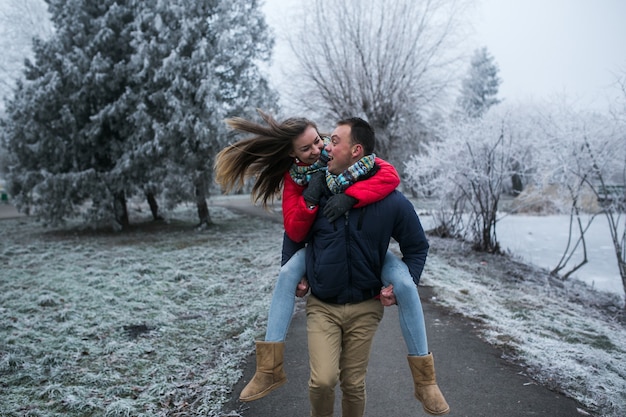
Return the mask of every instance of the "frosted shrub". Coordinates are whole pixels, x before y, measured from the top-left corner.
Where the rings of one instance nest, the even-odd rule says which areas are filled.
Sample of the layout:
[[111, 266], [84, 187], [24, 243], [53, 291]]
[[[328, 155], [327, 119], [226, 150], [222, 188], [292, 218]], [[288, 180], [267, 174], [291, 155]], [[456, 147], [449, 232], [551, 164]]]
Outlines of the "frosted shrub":
[[493, 109], [482, 118], [468, 119], [458, 118], [444, 126], [438, 139], [425, 145], [422, 153], [411, 157], [406, 166], [407, 182], [417, 192], [418, 196], [436, 198], [439, 204], [434, 214], [437, 230], [443, 235], [462, 237], [472, 242], [476, 249], [489, 252], [500, 252], [495, 229], [500, 199], [505, 192], [511, 189], [512, 178], [524, 176], [532, 156], [532, 126], [526, 113], [518, 109], [499, 107]]

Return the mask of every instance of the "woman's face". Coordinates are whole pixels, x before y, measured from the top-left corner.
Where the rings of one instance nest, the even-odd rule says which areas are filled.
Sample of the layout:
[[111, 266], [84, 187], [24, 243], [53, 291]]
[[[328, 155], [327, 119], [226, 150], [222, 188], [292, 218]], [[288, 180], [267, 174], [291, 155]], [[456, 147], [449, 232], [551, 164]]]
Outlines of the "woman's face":
[[296, 158], [304, 164], [310, 165], [316, 162], [319, 158], [324, 146], [323, 141], [317, 131], [313, 126], [309, 126], [304, 132], [293, 140], [293, 151], [289, 154], [292, 158]]

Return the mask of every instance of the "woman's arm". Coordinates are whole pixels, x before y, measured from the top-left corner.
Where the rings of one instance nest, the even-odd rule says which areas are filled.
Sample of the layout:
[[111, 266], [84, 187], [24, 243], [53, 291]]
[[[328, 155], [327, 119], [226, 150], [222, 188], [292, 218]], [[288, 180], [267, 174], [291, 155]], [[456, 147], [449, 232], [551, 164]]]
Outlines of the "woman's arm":
[[[287, 171], [285, 175], [282, 202], [284, 226], [288, 237], [296, 242], [302, 242], [306, 237], [317, 215], [318, 207], [309, 208], [302, 196], [305, 186], [301, 186], [295, 183]], [[381, 200], [392, 192], [400, 183], [399, 175], [393, 165], [379, 158], [375, 158], [379, 169], [373, 176], [365, 180], [359, 181], [347, 188], [345, 194], [358, 200], [354, 207], [361, 207]]]
[[302, 242], [306, 237], [317, 215], [318, 205], [310, 209], [302, 196], [302, 193], [306, 187], [296, 184], [287, 171], [284, 181], [282, 203], [283, 217], [285, 232], [290, 239], [296, 242]]
[[376, 157], [375, 162], [379, 166], [379, 170], [372, 176], [366, 180], [358, 181], [346, 189], [345, 194], [358, 200], [354, 207], [362, 207], [375, 202], [381, 200], [395, 190], [400, 182], [400, 178], [394, 166], [382, 159]]

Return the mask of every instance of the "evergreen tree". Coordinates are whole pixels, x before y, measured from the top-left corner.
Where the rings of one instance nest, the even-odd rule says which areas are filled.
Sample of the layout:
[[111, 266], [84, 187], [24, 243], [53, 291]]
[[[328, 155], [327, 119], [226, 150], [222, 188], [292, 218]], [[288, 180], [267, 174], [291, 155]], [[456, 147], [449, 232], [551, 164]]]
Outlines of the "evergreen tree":
[[8, 180], [11, 193], [18, 208], [51, 223], [58, 223], [67, 217], [80, 213], [84, 203], [90, 198], [92, 204], [85, 214], [92, 218], [114, 217], [122, 227], [128, 226], [125, 198], [127, 190], [123, 180], [116, 171], [116, 164], [123, 148], [124, 132], [123, 114], [112, 112], [109, 107], [125, 90], [127, 76], [124, 71], [124, 59], [130, 53], [128, 24], [132, 21], [132, 14], [124, 2], [109, 0], [94, 2], [86, 0], [48, 0], [49, 9], [56, 32], [50, 40], [34, 42], [34, 62], [26, 62], [25, 80], [18, 83], [15, 96], [8, 102], [3, 127], [9, 162]]
[[[47, 38], [52, 35], [53, 29], [44, 0], [2, 0], [0, 4], [0, 50], [2, 54], [0, 61], [0, 98], [4, 99], [11, 94], [15, 86], [15, 81], [21, 76], [25, 57], [32, 57], [32, 38]], [[4, 103], [0, 101], [0, 112], [4, 110]]]
[[27, 64], [26, 79], [19, 82], [15, 96], [8, 102], [2, 135], [8, 151], [8, 180], [14, 200], [19, 209], [53, 224], [81, 212], [91, 220], [114, 220], [121, 228], [128, 227], [127, 199], [138, 194], [146, 195], [156, 218], [158, 208], [155, 197], [161, 192], [170, 207], [182, 201], [196, 200], [201, 224], [211, 223], [206, 201], [212, 177], [213, 157], [224, 144], [226, 137], [223, 118], [276, 102], [257, 66], [258, 61], [269, 58], [271, 39], [256, 1], [114, 0], [48, 0], [56, 34], [51, 40], [34, 44], [35, 61]]
[[136, 140], [147, 154], [164, 161], [164, 165], [153, 165], [153, 179], [158, 179], [161, 193], [169, 208], [183, 201], [196, 201], [200, 224], [211, 224], [206, 201], [212, 181], [214, 155], [225, 145], [226, 133], [223, 118], [249, 111], [255, 107], [270, 108], [277, 100], [259, 71], [257, 61], [268, 59], [272, 41], [268, 34], [266, 24], [256, 1], [237, 0], [227, 1], [200, 0], [191, 4], [186, 0], [166, 1], [152, 0], [137, 19], [135, 37], [136, 53], [133, 59], [139, 92], [134, 96], [139, 99], [131, 118], [136, 122]]
[[493, 58], [488, 52], [486, 46], [475, 51], [472, 58], [469, 70], [466, 77], [462, 82], [461, 94], [458, 99], [457, 103], [465, 115], [473, 118], [480, 117], [486, 113], [491, 106], [500, 103], [500, 99], [496, 98], [501, 81], [498, 75], [499, 69]]

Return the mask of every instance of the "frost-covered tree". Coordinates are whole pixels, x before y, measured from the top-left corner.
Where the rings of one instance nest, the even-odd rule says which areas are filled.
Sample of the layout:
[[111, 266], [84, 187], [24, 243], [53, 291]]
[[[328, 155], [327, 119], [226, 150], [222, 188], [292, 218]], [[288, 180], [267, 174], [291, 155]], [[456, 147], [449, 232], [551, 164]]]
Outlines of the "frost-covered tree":
[[123, 227], [128, 225], [126, 206], [127, 185], [116, 169], [116, 163], [122, 152], [125, 135], [123, 114], [111, 110], [110, 106], [126, 89], [128, 77], [124, 63], [130, 53], [130, 32], [128, 24], [132, 21], [132, 12], [126, 3], [109, 0], [96, 3], [85, 0], [49, 0], [49, 9], [56, 32], [50, 40], [34, 42], [35, 60], [26, 62], [25, 81], [19, 81], [14, 98], [8, 101], [3, 129], [9, 160], [7, 179], [13, 200], [18, 208], [53, 224], [81, 212], [83, 204], [89, 199], [92, 203], [86, 215], [103, 219], [107, 213]]
[[[626, 119], [613, 117], [593, 112], [576, 110], [571, 105], [559, 105], [543, 111], [536, 120], [538, 128], [537, 135], [545, 143], [537, 157], [538, 171], [542, 174], [535, 177], [538, 183], [536, 190], [540, 192], [550, 187], [555, 190], [552, 199], [564, 202], [563, 206], [570, 212], [571, 224], [568, 243], [561, 258], [551, 272], [556, 275], [561, 273], [564, 280], [588, 262], [585, 234], [592, 222], [599, 216], [604, 216], [607, 222], [623, 286], [626, 294], [626, 229], [624, 221], [624, 213], [626, 209], [626, 195], [624, 189], [626, 182]], [[528, 193], [524, 198], [532, 198], [532, 193]]]
[[[44, 0], [5, 0], [0, 2], [0, 114], [4, 113], [4, 99], [12, 94], [17, 79], [19, 79], [23, 71], [25, 58], [32, 58], [32, 42], [33, 38], [47, 39], [52, 35], [53, 30], [47, 10], [47, 5]], [[5, 169], [7, 156], [0, 140], [0, 179]]]
[[532, 131], [528, 128], [533, 125], [525, 121], [525, 113], [516, 109], [502, 109], [497, 112], [490, 112], [482, 118], [461, 118], [444, 126], [438, 136], [438, 140], [425, 144], [420, 155], [412, 156], [406, 164], [407, 183], [421, 196], [435, 198], [439, 201], [439, 206], [434, 215], [436, 222], [435, 231], [444, 236], [461, 237], [472, 242], [474, 249], [494, 253], [500, 252], [500, 245], [497, 239], [496, 228], [500, 200], [505, 191], [513, 169], [512, 160], [526, 166], [529, 161], [521, 160], [516, 155], [532, 155], [533, 152], [519, 150], [519, 146], [528, 146]]
[[308, 113], [330, 123], [346, 116], [361, 116], [371, 123], [377, 134], [377, 153], [386, 158], [395, 150], [416, 146], [427, 117], [448, 98], [449, 89], [457, 80], [456, 72], [460, 58], [458, 46], [462, 41], [466, 0], [405, 0], [397, 1], [367, 0], [315, 0], [302, 6], [302, 19], [298, 20], [299, 34], [293, 37], [292, 49], [298, 60], [298, 65], [290, 65], [287, 69], [294, 84], [292, 99]]
[[[25, 59], [32, 58], [32, 38], [48, 39], [52, 34], [53, 30], [47, 10], [47, 5], [44, 0], [3, 0], [0, 4], [0, 99], [10, 95], [15, 85], [16, 80], [21, 76]], [[0, 110], [4, 103], [0, 101]]]
[[498, 75], [499, 69], [494, 59], [489, 53], [486, 47], [474, 51], [466, 77], [463, 80], [460, 95], [457, 100], [457, 104], [464, 115], [474, 118], [483, 116], [493, 105], [495, 105], [501, 102], [497, 97], [501, 80]]
[[144, 3], [143, 12], [137, 17], [133, 43], [137, 50], [132, 59], [136, 75], [134, 82], [138, 89], [131, 101], [130, 112], [136, 128], [133, 134], [133, 141], [139, 148], [133, 147], [133, 152], [148, 160], [158, 160], [162, 162], [148, 167], [153, 173], [149, 189], [160, 192], [169, 208], [182, 201], [196, 201], [200, 224], [210, 224], [210, 216], [206, 201], [212, 181], [214, 156], [225, 144], [226, 136], [224, 118], [252, 111], [256, 107], [271, 109], [277, 101], [259, 70], [258, 62], [268, 59], [273, 41], [269, 36], [266, 24], [256, 1], [239, 0], [225, 1], [202, 0], [191, 3], [185, 0], [169, 1], [151, 0]]
[[626, 68], [623, 68], [616, 76], [616, 84], [620, 93], [618, 93], [619, 99], [615, 101], [612, 109], [609, 110], [614, 119], [621, 123], [626, 123]]
[[9, 155], [7, 178], [17, 207], [53, 224], [80, 212], [91, 220], [113, 220], [123, 228], [128, 226], [127, 200], [134, 195], [146, 195], [156, 217], [156, 196], [163, 195], [168, 206], [190, 199], [197, 202], [201, 224], [211, 223], [206, 200], [212, 173], [212, 158], [225, 141], [223, 118], [274, 101], [258, 68], [259, 60], [267, 59], [271, 42], [256, 2], [200, 0], [191, 3], [184, 0], [171, 1], [107, 0], [96, 2], [88, 0], [49, 0], [52, 20], [58, 31], [52, 39], [35, 43], [35, 61], [28, 63], [25, 80], [19, 83], [3, 123], [3, 136]]

